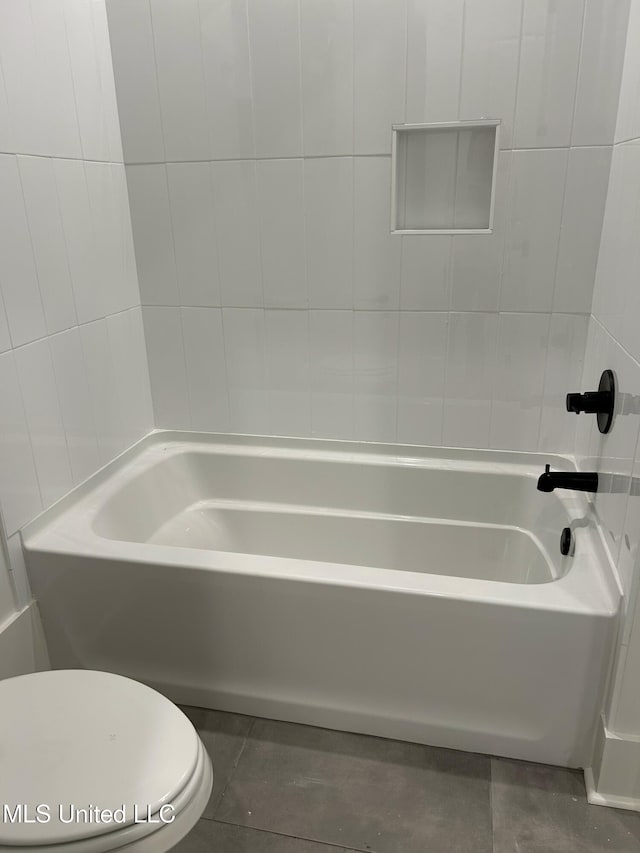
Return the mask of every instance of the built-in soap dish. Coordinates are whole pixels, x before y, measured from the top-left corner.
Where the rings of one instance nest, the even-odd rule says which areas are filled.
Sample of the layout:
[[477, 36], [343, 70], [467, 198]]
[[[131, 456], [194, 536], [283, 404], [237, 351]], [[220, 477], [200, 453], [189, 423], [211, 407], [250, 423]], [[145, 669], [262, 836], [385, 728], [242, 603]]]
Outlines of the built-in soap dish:
[[392, 149], [392, 211], [391, 232], [403, 234], [489, 234], [492, 230], [497, 163], [499, 147], [499, 119], [442, 123], [394, 125]]

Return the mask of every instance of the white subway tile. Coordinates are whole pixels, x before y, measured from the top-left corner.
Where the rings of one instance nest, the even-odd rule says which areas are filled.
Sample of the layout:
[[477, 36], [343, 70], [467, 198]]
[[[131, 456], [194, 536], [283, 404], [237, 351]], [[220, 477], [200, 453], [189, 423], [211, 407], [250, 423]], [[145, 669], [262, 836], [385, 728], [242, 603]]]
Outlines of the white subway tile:
[[187, 372], [185, 360], [181, 317], [179, 308], [169, 308], [148, 306], [143, 309], [142, 316], [144, 320], [144, 334], [147, 346], [147, 357], [149, 364], [149, 375], [155, 420], [155, 426], [161, 429], [191, 429], [191, 423], [187, 385]]
[[465, 17], [463, 53], [463, 65], [460, 98], [460, 119], [465, 120], [481, 118], [497, 118], [502, 120], [500, 144], [503, 149], [512, 147], [517, 75], [519, 54], [522, 0], [490, 0], [484, 3], [470, 2], [465, 2]]
[[354, 149], [356, 154], [389, 154], [391, 150], [391, 128], [394, 123], [403, 123], [405, 110], [405, 67], [406, 43], [407, 0], [354, 0]]
[[459, 94], [462, 57], [463, 17], [464, 0], [408, 0], [408, 16], [406, 123], [453, 121], [459, 119]]
[[74, 485], [81, 482], [92, 474], [99, 468], [101, 463], [96, 434], [96, 427], [91, 402], [91, 396], [86, 371], [81, 339], [78, 329], [71, 329], [65, 332], [52, 336], [49, 341], [59, 400], [61, 416], [65, 434]]
[[94, 233], [84, 163], [76, 160], [54, 159], [53, 164], [58, 198], [77, 317], [79, 323], [89, 322], [104, 315], [104, 295], [101, 288], [96, 282], [100, 280], [96, 273], [101, 261], [97, 248]]
[[14, 356], [20, 384], [43, 503], [47, 507], [71, 489], [73, 482], [63, 425], [61, 417], [56, 384], [48, 341], [42, 340], [17, 349]]
[[[0, 152], [14, 152], [17, 150], [15, 146], [14, 131], [12, 119], [10, 115], [9, 104], [6, 91], [5, 82], [0, 53]], [[0, 12], [0, 26], [3, 19]], [[0, 37], [0, 48], [2, 42]]]
[[302, 155], [302, 119], [299, 12], [298, 0], [280, 0], [276, 3], [266, 3], [262, 0], [248, 0], [252, 72], [253, 104], [255, 131], [256, 151], [257, 157], [293, 157]]
[[636, 51], [637, 34], [640, 30], [640, 0], [631, 0], [625, 53], [615, 134], [615, 141], [617, 142], [640, 138], [640, 51]]
[[[598, 386], [593, 385], [594, 377], [596, 382], [602, 371], [604, 363], [605, 341], [605, 333], [600, 323], [591, 314], [588, 324], [587, 336], [583, 360], [582, 376], [579, 384], [575, 386], [576, 391], [590, 390]], [[574, 452], [577, 466], [581, 470], [593, 470], [596, 463], [599, 441], [595, 418], [577, 417], [575, 423], [575, 439]]]
[[46, 144], [46, 155], [60, 157], [81, 157], [82, 153], [76, 109], [75, 97], [64, 16], [63, 0], [31, 0], [31, 8], [39, 78], [40, 100], [39, 105]]
[[0, 292], [0, 353], [11, 349], [11, 340], [4, 302]]
[[603, 526], [605, 538], [613, 560], [617, 566], [622, 541], [632, 469], [636, 451], [640, 420], [638, 415], [637, 390], [640, 377], [640, 367], [608, 333], [604, 330], [598, 362], [593, 364], [594, 370], [588, 374], [585, 368], [582, 390], [596, 390], [602, 369], [607, 368], [614, 370], [617, 390], [614, 419], [611, 431], [604, 436], [594, 428], [593, 441], [595, 468], [599, 475], [598, 491], [593, 498], [594, 505]]
[[70, 275], [52, 160], [48, 158], [18, 156], [18, 162], [29, 228], [48, 334], [61, 331], [75, 325], [77, 321]]
[[0, 280], [13, 346], [18, 346], [47, 334], [31, 241], [28, 227], [16, 157], [0, 154]]
[[111, 293], [111, 299], [106, 299], [106, 306], [112, 313], [140, 305], [140, 293], [139, 289], [126, 174], [124, 165], [120, 163], [112, 163], [109, 168], [111, 176], [112, 195], [114, 254], [113, 258], [115, 278]]
[[498, 314], [492, 313], [451, 313], [450, 318], [447, 352], [443, 428], [443, 444], [447, 446], [470, 447], [489, 447], [489, 442], [493, 383], [496, 361], [496, 347]]
[[351, 439], [353, 435], [353, 311], [311, 310], [309, 314], [311, 404], [312, 435], [316, 437]]
[[135, 272], [133, 268], [133, 247], [123, 165], [88, 161], [84, 165], [92, 217], [97, 261], [93, 269], [94, 285], [102, 290], [105, 314], [109, 314], [128, 308], [139, 301]]
[[63, 0], [65, 19], [82, 152], [83, 158], [95, 160], [111, 160], [107, 130], [107, 118], [102, 93], [99, 63], [94, 32], [94, 24], [92, 10], [96, 3], [88, 3], [84, 0]]
[[150, 0], [159, 94], [166, 159], [170, 161], [189, 160], [206, 160], [212, 156], [212, 138], [205, 91], [198, 0], [180, 0], [179, 4], [171, 0]]
[[0, 495], [7, 534], [11, 535], [38, 514], [42, 509], [42, 503], [33, 454], [13, 353], [8, 352], [0, 356], [0, 393], [2, 397], [2, 406], [0, 406]]
[[637, 284], [640, 267], [640, 248], [637, 237], [640, 226], [640, 207], [637, 190], [640, 183], [640, 143], [632, 142], [614, 146], [605, 213], [597, 265], [596, 279], [593, 297], [593, 313], [607, 329], [636, 359], [640, 359], [640, 348], [636, 325], [637, 311], [640, 307], [640, 297]]
[[499, 318], [496, 369], [494, 379], [493, 403], [490, 436], [490, 446], [494, 448], [520, 450], [534, 450], [538, 448], [550, 319], [549, 314], [501, 314]]
[[471, 235], [458, 235], [453, 237], [452, 262], [451, 303], [452, 310], [459, 311], [473, 310], [484, 311], [494, 311], [498, 308], [507, 224], [507, 211], [509, 203], [509, 184], [511, 169], [512, 151], [501, 151], [498, 160], [498, 172], [496, 182], [493, 230], [491, 234]]
[[165, 159], [153, 37], [149, 0], [107, 0], [107, 11], [116, 90], [125, 162], [157, 162]]
[[311, 413], [309, 359], [309, 317], [307, 311], [289, 311], [267, 310], [265, 314], [265, 352], [268, 392], [270, 432], [277, 435], [311, 435]]
[[221, 301], [224, 306], [248, 307], [263, 306], [263, 295], [255, 163], [247, 162], [221, 162], [212, 164], [212, 174], [216, 231], [218, 236], [218, 255], [220, 278]]
[[35, 46], [33, 22], [30, 3], [24, 2], [0, 3], [0, 54], [9, 114], [11, 121], [11, 147], [3, 147], [2, 151], [19, 151], [23, 153], [47, 153], [47, 142], [42, 103], [43, 93], [40, 86], [40, 67]]
[[558, 453], [574, 453], [574, 448], [577, 419], [566, 411], [565, 397], [567, 393], [581, 390], [582, 371], [589, 319], [588, 315], [566, 314], [553, 314], [550, 321], [548, 346], [545, 375], [543, 406], [540, 428], [539, 450]]
[[222, 321], [222, 312], [216, 308], [181, 308], [184, 339], [188, 392], [192, 429], [199, 430], [224, 432], [229, 429], [229, 407], [227, 390], [226, 367]]
[[120, 411], [120, 401], [108, 334], [106, 320], [101, 319], [83, 325], [79, 328], [95, 426], [100, 460], [100, 464], [105, 464], [126, 448], [124, 424], [125, 413]]
[[508, 206], [507, 230], [500, 302], [500, 311], [527, 311], [550, 312], [552, 305], [568, 151], [560, 149], [514, 151], [512, 157], [512, 176]]
[[392, 442], [397, 439], [397, 389], [399, 312], [355, 311], [354, 317], [354, 433], [357, 440]]
[[438, 235], [418, 236], [402, 237], [401, 279], [400, 294], [400, 308], [407, 310], [420, 310], [439, 311], [448, 310], [450, 301], [452, 240], [450, 236]]
[[140, 293], [142, 304], [177, 305], [179, 301], [177, 278], [166, 170], [164, 165], [138, 165], [127, 167], [126, 171]]
[[308, 156], [337, 155], [351, 154], [353, 150], [353, 120], [354, 92], [353, 85], [354, 45], [353, 0], [301, 0], [301, 38], [304, 153]]
[[578, 79], [575, 111], [571, 141], [572, 146], [611, 144], [614, 139], [629, 12], [629, 0], [586, 0], [586, 12], [584, 22], [580, 68]]
[[266, 307], [300, 308], [308, 306], [308, 297], [306, 275], [304, 207], [304, 166], [302, 160], [271, 160], [257, 162], [258, 203], [260, 222], [264, 299]]
[[236, 432], [254, 434], [269, 434], [269, 414], [267, 380], [265, 362], [265, 331], [264, 310], [244, 308], [223, 308], [223, 318], [229, 401], [230, 422], [231, 430]]
[[184, 306], [211, 306], [220, 304], [220, 294], [217, 245], [210, 165], [206, 163], [167, 164], [167, 173], [177, 272], [180, 304]]
[[113, 63], [106, 6], [106, 0], [100, 0], [91, 4], [95, 49], [99, 75], [102, 112], [101, 119], [102, 125], [101, 129], [102, 143], [107, 159], [113, 162], [123, 162], [124, 158], [117, 100], [116, 94]]
[[239, 3], [234, 0], [199, 0], [202, 48], [206, 96], [210, 126], [212, 130], [212, 149], [215, 158], [251, 158], [255, 151], [253, 125], [251, 81], [251, 66], [249, 48], [247, 8], [245, 3]]
[[567, 146], [570, 139], [576, 88], [585, 0], [558, 3], [553, 0], [526, 0], [524, 9], [514, 134], [514, 147], [521, 148]]
[[129, 446], [153, 428], [153, 409], [141, 309], [137, 308], [112, 315], [106, 319], [109, 346], [121, 416], [122, 436], [125, 446]]
[[397, 440], [401, 443], [428, 445], [440, 445], [442, 441], [445, 369], [448, 317], [446, 313], [425, 313], [412, 311], [400, 313], [399, 322], [398, 387], [398, 429]]
[[597, 148], [576, 148], [569, 151], [567, 178], [561, 225], [553, 309], [559, 312], [590, 313], [607, 191], [611, 158], [611, 149], [607, 147]]
[[355, 228], [354, 233], [354, 307], [361, 309], [374, 308], [392, 309], [399, 307], [400, 274], [402, 243], [400, 235], [390, 235], [390, 157], [361, 157], [355, 158], [354, 205]]
[[156, 428], [168, 429], [190, 429], [191, 425], [187, 387], [187, 379], [180, 308], [164, 307], [147, 306], [143, 308], [143, 319]]
[[351, 308], [353, 303], [353, 233], [354, 225], [353, 202], [353, 158], [320, 158], [304, 160], [304, 192], [309, 302], [313, 308]]

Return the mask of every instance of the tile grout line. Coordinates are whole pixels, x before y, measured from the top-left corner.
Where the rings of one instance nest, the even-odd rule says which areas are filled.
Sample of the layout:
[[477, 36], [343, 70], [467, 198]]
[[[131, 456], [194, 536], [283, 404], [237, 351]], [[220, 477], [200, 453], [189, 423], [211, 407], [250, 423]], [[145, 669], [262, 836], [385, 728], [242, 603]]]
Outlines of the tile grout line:
[[340, 851], [340, 853], [374, 853], [363, 848], [355, 848], [329, 842], [322, 841], [304, 836], [299, 836], [242, 824], [234, 823], [233, 822], [214, 818], [210, 822], [247, 830], [272, 836], [306, 842], [334, 851]]

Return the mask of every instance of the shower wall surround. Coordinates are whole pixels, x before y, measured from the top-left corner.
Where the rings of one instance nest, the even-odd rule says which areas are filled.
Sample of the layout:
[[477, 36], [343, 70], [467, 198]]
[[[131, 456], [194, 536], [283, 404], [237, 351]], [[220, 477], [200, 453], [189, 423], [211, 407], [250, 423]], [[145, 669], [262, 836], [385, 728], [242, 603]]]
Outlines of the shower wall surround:
[[25, 606], [30, 599], [17, 530], [55, 500], [148, 431], [153, 423], [140, 303], [104, 1], [85, 0], [5, 0], [0, 6], [0, 347], [0, 501], [11, 562], [11, 597], [7, 592], [5, 568], [0, 564], [0, 625], [8, 614]]
[[[112, 0], [106, 0], [155, 413], [156, 426], [520, 449], [572, 450], [576, 420], [564, 413], [564, 392], [580, 381], [614, 132], [628, 12], [626, 0], [481, 0]], [[391, 124], [485, 118], [502, 118], [494, 234], [487, 236], [392, 236], [389, 232]]]
[[600, 487], [594, 501], [624, 588], [626, 616], [621, 634], [616, 667], [598, 741], [591, 782], [591, 793], [612, 805], [626, 805], [640, 810], [640, 595], [640, 339], [637, 332], [640, 327], [640, 243], [640, 91], [640, 0], [632, 0], [613, 156], [587, 344], [582, 388], [587, 389], [594, 385], [603, 366], [615, 369], [619, 388], [619, 405], [612, 432], [603, 436], [594, 428], [593, 419], [578, 419], [575, 454], [582, 469], [599, 471]]

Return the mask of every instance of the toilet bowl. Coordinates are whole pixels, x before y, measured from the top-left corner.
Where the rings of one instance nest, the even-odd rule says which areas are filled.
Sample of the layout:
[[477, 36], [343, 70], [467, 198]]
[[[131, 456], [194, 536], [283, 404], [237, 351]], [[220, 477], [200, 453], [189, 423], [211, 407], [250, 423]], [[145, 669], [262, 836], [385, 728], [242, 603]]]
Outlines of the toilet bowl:
[[193, 725], [166, 697], [135, 681], [114, 674], [87, 670], [62, 670], [25, 675], [0, 681], [0, 853], [102, 853], [125, 849], [134, 853], [162, 853], [175, 845], [196, 823], [209, 800], [213, 779], [211, 762]]

